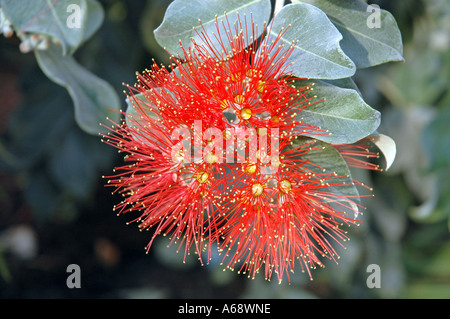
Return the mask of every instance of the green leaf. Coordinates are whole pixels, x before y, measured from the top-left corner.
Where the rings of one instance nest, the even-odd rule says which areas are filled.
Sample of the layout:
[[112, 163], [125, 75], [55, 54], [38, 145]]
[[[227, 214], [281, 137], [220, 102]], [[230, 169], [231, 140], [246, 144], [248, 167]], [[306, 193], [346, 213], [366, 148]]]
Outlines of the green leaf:
[[87, 199], [94, 189], [98, 177], [94, 160], [93, 162], [92, 153], [89, 149], [86, 138], [83, 136], [83, 132], [77, 129], [72, 129], [56, 147], [56, 150], [50, 154], [48, 163], [50, 172], [53, 179], [56, 183], [59, 189], [64, 191], [80, 199]]
[[[126, 123], [128, 127], [133, 128], [133, 130], [131, 133], [134, 139], [144, 144], [147, 144], [152, 142], [156, 142], [155, 137], [148, 134], [148, 130], [152, 130], [151, 125], [159, 125], [151, 122], [147, 119], [151, 118], [154, 119], [161, 119], [157, 106], [148, 100], [143, 93], [139, 93], [130, 96], [126, 98], [127, 108], [125, 118]], [[159, 88], [155, 88], [152, 90], [160, 90]], [[148, 94], [152, 94], [150, 91]]]
[[63, 55], [69, 55], [74, 53], [78, 47], [94, 33], [99, 28], [103, 21], [104, 17], [104, 13], [102, 7], [98, 1], [86, 0], [57, 1], [49, 0], [21, 0], [20, 5], [18, 0], [1, 0], [0, 4], [3, 10], [5, 15], [12, 24], [15, 30], [19, 35], [26, 32], [47, 35], [56, 38], [60, 42], [63, 49]]
[[[220, 38], [224, 41], [226, 46], [228, 34], [222, 23], [229, 24], [233, 31], [239, 16], [243, 24], [245, 18], [249, 24], [251, 18], [255, 24], [259, 25], [257, 37], [262, 35], [264, 23], [270, 19], [271, 7], [270, 0], [193, 0], [189, 1], [183, 0], [176, 0], [171, 3], [167, 9], [162, 23], [154, 32], [155, 37], [159, 45], [166, 48], [171, 54], [177, 55], [181, 55], [180, 41], [185, 48], [191, 46], [191, 39], [201, 43], [201, 41], [196, 32], [196, 30], [200, 32], [203, 25], [211, 40], [213, 46], [221, 50], [216, 37]], [[217, 31], [216, 17], [219, 24], [219, 35]]]
[[27, 203], [33, 211], [33, 217], [36, 218], [37, 222], [42, 222], [51, 219], [61, 202], [61, 191], [53, 184], [52, 184], [45, 172], [41, 170], [33, 171], [27, 176], [27, 183], [24, 190], [24, 196]]
[[309, 86], [313, 84], [313, 92], [317, 97], [318, 102], [307, 107], [296, 115], [296, 120], [301, 120], [308, 124], [320, 127], [322, 130], [326, 130], [328, 133], [321, 135], [305, 134], [332, 144], [351, 144], [373, 133], [378, 127], [380, 123], [380, 113], [366, 104], [357, 91], [350, 89], [339, 87], [323, 81], [298, 80], [294, 83], [298, 87]]
[[[289, 148], [296, 148], [308, 143], [314, 141], [309, 152], [302, 156], [297, 160], [304, 161], [308, 159], [309, 163], [305, 164], [306, 168], [318, 174], [330, 173], [336, 176], [332, 181], [328, 180], [326, 181], [335, 184], [342, 184], [340, 185], [334, 185], [323, 188], [324, 192], [327, 192], [332, 195], [330, 199], [335, 200], [347, 206], [347, 213], [356, 215], [359, 211], [357, 205], [360, 201], [358, 191], [351, 176], [350, 170], [345, 160], [333, 146], [327, 143], [306, 137], [297, 137]], [[339, 205], [339, 207], [342, 211], [343, 206]]]
[[374, 5], [369, 5], [361, 0], [293, 0], [293, 2], [309, 3], [319, 8], [326, 13], [332, 23], [336, 26], [343, 36], [341, 46], [344, 51], [354, 62], [358, 68], [364, 68], [373, 66], [392, 61], [404, 61], [402, 40], [400, 31], [394, 18], [391, 13]]
[[[127, 116], [125, 117], [127, 125], [134, 125], [134, 124], [131, 120], [131, 118], [136, 119], [136, 118], [140, 113], [135, 109], [140, 107], [141, 106], [147, 106], [145, 109], [146, 113], [152, 118], [156, 119], [160, 118], [158, 114], [156, 113], [158, 112], [156, 106], [155, 106], [150, 102], [148, 100], [144, 95], [143, 93], [138, 93], [140, 94], [135, 94], [132, 96], [126, 98], [127, 108], [126, 112]], [[149, 108], [154, 108], [154, 112], [149, 110]]]
[[349, 77], [350, 78], [344, 78], [332, 80], [324, 80], [324, 82], [325, 82], [338, 87], [348, 89], [352, 89], [356, 91], [362, 96], [362, 94], [353, 79]]
[[[71, 101], [65, 90], [56, 84], [48, 80], [38, 67], [24, 70], [23, 78], [20, 82], [19, 90], [27, 93], [22, 96], [20, 104], [15, 108], [9, 119], [8, 123], [7, 132], [8, 138], [5, 142], [5, 149], [3, 154], [0, 153], [0, 168], [5, 169], [12, 173], [31, 167], [39, 161], [42, 155], [50, 151], [55, 143], [66, 130], [73, 125], [73, 116], [71, 112]], [[43, 92], [48, 92], [52, 94], [43, 94]]]
[[35, 51], [36, 57], [40, 67], [45, 74], [52, 80], [58, 84], [64, 86], [68, 91], [74, 103], [76, 121], [82, 129], [91, 134], [107, 131], [101, 127], [99, 123], [105, 123], [108, 117], [117, 123], [120, 117], [119, 113], [115, 112], [120, 108], [120, 101], [115, 91], [109, 83], [91, 73], [76, 62], [72, 56], [63, 56], [60, 47], [53, 45], [47, 50], [43, 51]]
[[432, 120], [423, 130], [422, 135], [423, 144], [430, 161], [430, 166], [431, 170], [446, 169], [450, 166], [450, 128], [449, 124], [450, 118], [450, 103], [445, 108], [437, 110], [435, 117]]
[[395, 159], [396, 153], [396, 144], [394, 140], [388, 136], [383, 134], [376, 134], [369, 136], [371, 137], [371, 141], [381, 152], [385, 160], [385, 170], [388, 170], [391, 166]]
[[[294, 50], [286, 62], [288, 63], [295, 62], [287, 67], [286, 72], [290, 71], [295, 75], [299, 77], [321, 79], [331, 79], [346, 78], [351, 76], [356, 72], [356, 67], [349, 57], [346, 56], [338, 44], [343, 37], [336, 28], [321, 10], [311, 5], [297, 3], [284, 6], [275, 17], [272, 25], [269, 29], [269, 43], [276, 39], [281, 30], [286, 31], [280, 38], [285, 48], [281, 51], [286, 50], [291, 44], [295, 44]], [[264, 49], [264, 45], [258, 50], [260, 55]]]

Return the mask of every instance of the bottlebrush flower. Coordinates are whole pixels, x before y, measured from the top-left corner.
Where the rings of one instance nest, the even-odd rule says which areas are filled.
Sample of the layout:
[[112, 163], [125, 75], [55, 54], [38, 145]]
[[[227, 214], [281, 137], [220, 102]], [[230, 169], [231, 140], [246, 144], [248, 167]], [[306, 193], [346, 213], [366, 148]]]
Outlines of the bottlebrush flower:
[[225, 252], [226, 257], [230, 256], [227, 267], [233, 270], [237, 264], [240, 272], [252, 278], [263, 268], [269, 280], [275, 272], [280, 283], [285, 274], [289, 281], [289, 273], [294, 271], [297, 259], [299, 260], [302, 271], [307, 270], [312, 279], [310, 268], [323, 267], [320, 257], [325, 257], [336, 261], [338, 256], [330, 241], [340, 242], [347, 240], [346, 231], [341, 228], [342, 224], [356, 224], [360, 222], [354, 218], [359, 214], [359, 206], [350, 198], [329, 192], [329, 187], [346, 186], [352, 184], [339, 179], [343, 176], [325, 172], [318, 173], [314, 171], [323, 171], [322, 167], [312, 164], [307, 160], [302, 160], [302, 156], [315, 149], [320, 150], [320, 146], [314, 146], [314, 140], [295, 147], [289, 147], [289, 143], [283, 145], [278, 168], [273, 174], [267, 175], [256, 174], [252, 176], [243, 177], [241, 185], [235, 185], [233, 192], [226, 196], [221, 204], [226, 223], [220, 228], [221, 244], [220, 250]]
[[[124, 195], [124, 200], [114, 208], [121, 213], [139, 212], [139, 217], [134, 220], [142, 230], [154, 229], [153, 237], [147, 246], [147, 251], [158, 234], [168, 235], [184, 249], [185, 256], [193, 247], [203, 265], [202, 252], [206, 249], [210, 258], [212, 244], [216, 243], [224, 254], [224, 261], [231, 270], [240, 263], [239, 269], [253, 277], [264, 267], [265, 277], [269, 280], [275, 272], [280, 280], [294, 270], [295, 262], [299, 258], [302, 270], [322, 266], [321, 257], [336, 258], [336, 252], [329, 241], [341, 242], [346, 239], [345, 231], [340, 229], [341, 224], [357, 223], [353, 215], [358, 209], [353, 199], [330, 191], [333, 187], [354, 185], [307, 159], [306, 155], [313, 150], [321, 150], [310, 137], [303, 145], [296, 143], [298, 137], [307, 134], [324, 134], [322, 129], [296, 120], [296, 115], [318, 100], [311, 96], [309, 87], [298, 88], [293, 85], [295, 78], [286, 72], [287, 62], [293, 46], [283, 51], [282, 32], [274, 42], [268, 43], [267, 38], [258, 41], [256, 26], [245, 18], [231, 26], [229, 22], [216, 22], [219, 47], [215, 46], [204, 29], [197, 31], [200, 39], [188, 48], [181, 47], [182, 57], [172, 57], [172, 65], [168, 68], [154, 64], [151, 69], [137, 75], [137, 85], [128, 88], [127, 96], [134, 108], [124, 115], [126, 119], [121, 125], [114, 124], [110, 135], [105, 137], [106, 142], [126, 153], [125, 160], [129, 163], [116, 168], [116, 175], [109, 177], [109, 184]], [[220, 38], [220, 25], [227, 30], [227, 38]], [[337, 148], [345, 155], [353, 155], [343, 146]]]
[[348, 165], [353, 167], [371, 170], [378, 171], [383, 170], [378, 166], [380, 165], [369, 162], [369, 160], [375, 158], [379, 158], [379, 154], [370, 150], [372, 145], [370, 144], [371, 138], [367, 137], [353, 144], [338, 144], [334, 146], [338, 151], [344, 158], [348, 164]]

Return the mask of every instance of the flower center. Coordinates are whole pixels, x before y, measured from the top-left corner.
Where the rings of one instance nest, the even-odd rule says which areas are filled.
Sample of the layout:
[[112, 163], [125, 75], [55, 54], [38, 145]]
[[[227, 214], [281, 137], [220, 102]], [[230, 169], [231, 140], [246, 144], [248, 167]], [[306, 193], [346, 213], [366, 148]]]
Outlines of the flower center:
[[279, 185], [282, 192], [287, 193], [291, 190], [292, 184], [287, 180], [282, 180]]
[[246, 120], [250, 119], [252, 115], [252, 111], [248, 108], [243, 108], [240, 113], [240, 115], [242, 119]]
[[252, 186], [252, 193], [254, 196], [258, 196], [262, 194], [263, 190], [263, 186], [259, 183], [254, 183]]
[[212, 164], [218, 162], [218, 156], [214, 155], [216, 154], [209, 153], [206, 155], [206, 159], [205, 159], [207, 163]]
[[179, 163], [183, 161], [185, 154], [184, 156], [184, 152], [183, 149], [181, 149], [177, 151], [175, 155], [174, 153], [174, 157], [177, 163]]
[[246, 170], [247, 170], [247, 172], [251, 174], [255, 173], [257, 167], [256, 164], [252, 164], [248, 166]]
[[196, 177], [197, 181], [201, 184], [205, 183], [208, 179], [209, 178], [209, 174], [206, 172], [202, 172], [198, 173]]
[[258, 80], [258, 86], [257, 88], [259, 93], [263, 93], [266, 87], [266, 83], [264, 81], [260, 80], [259, 82]]

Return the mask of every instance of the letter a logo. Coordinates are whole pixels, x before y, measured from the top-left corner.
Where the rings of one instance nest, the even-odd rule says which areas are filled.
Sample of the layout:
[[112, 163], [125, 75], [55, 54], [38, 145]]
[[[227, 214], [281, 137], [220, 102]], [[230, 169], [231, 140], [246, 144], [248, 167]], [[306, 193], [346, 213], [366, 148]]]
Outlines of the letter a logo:
[[381, 273], [379, 265], [375, 264], [371, 264], [367, 266], [367, 272], [371, 272], [366, 281], [367, 287], [371, 289], [374, 288], [381, 288]]
[[369, 4], [366, 11], [371, 13], [368, 17], [366, 21], [367, 27], [371, 29], [376, 28], [381, 28], [381, 11], [379, 6], [374, 4], [371, 4], [370, 6]]
[[66, 283], [67, 287], [71, 289], [76, 288], [81, 288], [81, 271], [79, 265], [75, 264], [71, 264], [67, 266], [66, 272], [71, 273], [67, 278]]
[[74, 4], [70, 4], [67, 8], [66, 12], [71, 13], [68, 17], [66, 21], [66, 23], [67, 27], [71, 29], [76, 28], [81, 28], [81, 17], [82, 19], [81, 9], [79, 5]]

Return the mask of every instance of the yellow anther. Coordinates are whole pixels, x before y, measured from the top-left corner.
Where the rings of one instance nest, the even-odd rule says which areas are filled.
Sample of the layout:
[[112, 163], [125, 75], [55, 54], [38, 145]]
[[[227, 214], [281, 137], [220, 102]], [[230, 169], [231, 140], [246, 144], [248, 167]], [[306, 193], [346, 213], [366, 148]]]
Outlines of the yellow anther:
[[179, 149], [181, 150], [178, 150], [176, 154], [175, 153], [174, 157], [177, 162], [179, 162], [183, 161], [184, 157], [184, 153], [183, 149]]
[[279, 121], [279, 120], [278, 116], [274, 116], [270, 119], [272, 122], [273, 123], [278, 123]]
[[282, 180], [279, 185], [282, 192], [287, 193], [291, 190], [292, 184], [287, 180]]
[[237, 82], [242, 80], [242, 77], [240, 73], [236, 73], [231, 75], [231, 79], [233, 82]]
[[225, 99], [224, 99], [220, 102], [220, 106], [224, 109], [226, 109], [228, 106], [228, 101]]
[[251, 174], [255, 173], [257, 166], [256, 168], [256, 164], [252, 164], [248, 166], [246, 170], [247, 172]]
[[201, 172], [197, 174], [196, 178], [200, 184], [204, 183], [208, 180], [209, 176], [210, 175], [206, 172]]
[[262, 93], [264, 91], [266, 87], [266, 83], [264, 81], [260, 80], [259, 82], [258, 80], [258, 92]]
[[259, 183], [254, 183], [252, 186], [252, 193], [254, 196], [258, 196], [262, 194], [263, 190], [263, 186]]
[[238, 104], [242, 104], [245, 100], [245, 97], [242, 95], [237, 95], [234, 100], [236, 100], [234, 101]]
[[250, 119], [252, 115], [252, 111], [248, 108], [243, 108], [240, 113], [240, 115], [242, 119], [246, 120]]

